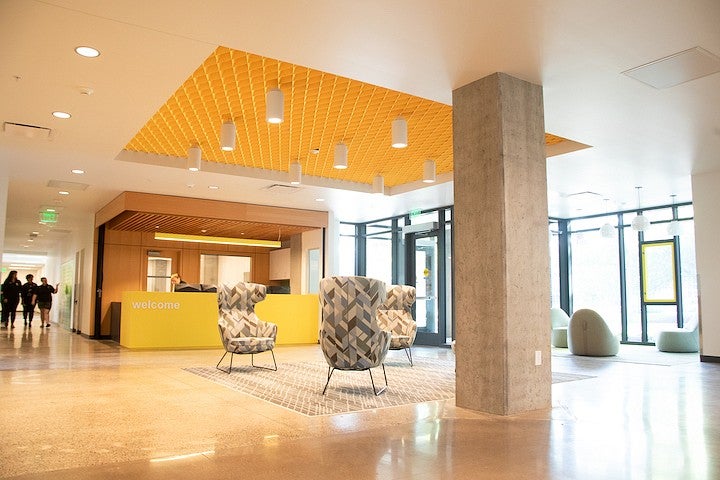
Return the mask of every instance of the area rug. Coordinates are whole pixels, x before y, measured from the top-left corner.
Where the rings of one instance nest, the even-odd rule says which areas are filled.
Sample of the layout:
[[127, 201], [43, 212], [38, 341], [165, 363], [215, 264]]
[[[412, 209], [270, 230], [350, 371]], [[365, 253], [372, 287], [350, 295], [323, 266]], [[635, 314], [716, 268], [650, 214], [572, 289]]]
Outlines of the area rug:
[[[455, 360], [416, 357], [412, 367], [406, 362], [386, 363], [388, 389], [379, 396], [374, 396], [368, 372], [334, 371], [326, 395], [321, 395], [327, 376], [327, 364], [323, 361], [284, 363], [278, 365], [278, 372], [244, 366], [234, 366], [230, 374], [221, 371], [212, 366], [191, 367], [184, 370], [234, 390], [245, 393], [307, 416], [330, 415], [433, 401], [453, 399], [455, 395]], [[591, 378], [584, 375], [553, 373], [553, 383]], [[375, 368], [372, 373], [376, 386], [385, 385], [381, 368]]]

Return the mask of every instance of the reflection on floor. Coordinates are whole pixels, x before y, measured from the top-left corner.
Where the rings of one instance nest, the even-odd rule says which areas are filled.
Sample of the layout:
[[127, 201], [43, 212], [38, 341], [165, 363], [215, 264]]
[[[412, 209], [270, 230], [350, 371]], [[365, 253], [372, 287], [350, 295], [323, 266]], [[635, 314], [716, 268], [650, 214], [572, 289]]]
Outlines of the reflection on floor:
[[[211, 382], [182, 369], [191, 366], [214, 365], [223, 353], [218, 350], [166, 351], [128, 351], [109, 341], [91, 341], [53, 326], [49, 329], [0, 329], [0, 433], [0, 477], [59, 479], [135, 478], [154, 479], [244, 478], [263, 479], [435, 479], [442, 478], [465, 479], [624, 479], [629, 478], [720, 479], [720, 365], [695, 362], [669, 366], [640, 363], [588, 361], [572, 356], [552, 356], [553, 371], [588, 375], [594, 378], [553, 384], [553, 409], [500, 418], [455, 407], [453, 399], [337, 415], [308, 417]], [[318, 346], [277, 347], [278, 363], [322, 359]], [[415, 348], [414, 356], [443, 359], [453, 354], [446, 349]]]

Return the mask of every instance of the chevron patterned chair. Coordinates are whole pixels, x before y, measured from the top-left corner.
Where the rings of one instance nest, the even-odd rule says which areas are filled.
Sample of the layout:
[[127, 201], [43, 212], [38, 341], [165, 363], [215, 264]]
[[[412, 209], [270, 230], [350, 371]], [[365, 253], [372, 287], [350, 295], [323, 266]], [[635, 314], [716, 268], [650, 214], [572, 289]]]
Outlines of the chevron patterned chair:
[[[218, 327], [225, 352], [216, 366], [219, 370], [224, 371], [219, 366], [227, 354], [231, 352], [230, 366], [226, 373], [231, 373], [233, 354], [250, 354], [252, 367], [277, 370], [273, 349], [275, 345], [277, 330], [276, 324], [259, 319], [254, 310], [254, 305], [266, 298], [266, 285], [244, 282], [240, 282], [234, 286], [221, 285], [218, 291], [218, 304], [219, 310]], [[274, 368], [258, 366], [254, 365], [254, 354], [269, 351], [273, 359]]]
[[[377, 320], [377, 309], [386, 298], [386, 284], [380, 280], [356, 276], [335, 276], [323, 278], [320, 283], [320, 301], [322, 313], [322, 325], [320, 333], [321, 348], [329, 367], [323, 396], [326, 392], [334, 370], [369, 371], [373, 391], [377, 397], [387, 388], [387, 378], [383, 362], [390, 346], [391, 332], [381, 329]], [[371, 369], [382, 365], [386, 385], [381, 390], [376, 389]]]
[[415, 287], [406, 285], [392, 285], [388, 287], [386, 300], [378, 309], [377, 316], [378, 322], [383, 329], [391, 332], [391, 339], [390, 350], [404, 350], [412, 367], [413, 364], [411, 348], [413, 344], [416, 336], [417, 326], [412, 314], [412, 306], [415, 302], [416, 296], [416, 291]]

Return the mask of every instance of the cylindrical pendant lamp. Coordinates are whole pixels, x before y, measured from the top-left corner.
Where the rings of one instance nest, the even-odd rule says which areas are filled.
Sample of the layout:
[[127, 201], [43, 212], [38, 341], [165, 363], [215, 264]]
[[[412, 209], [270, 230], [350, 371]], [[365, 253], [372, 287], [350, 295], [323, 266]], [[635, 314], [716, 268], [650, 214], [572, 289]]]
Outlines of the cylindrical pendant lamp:
[[290, 184], [297, 185], [301, 184], [302, 178], [302, 165], [298, 162], [292, 162], [289, 166], [289, 172]]
[[434, 183], [436, 180], [436, 168], [435, 161], [431, 159], [427, 159], [424, 164], [423, 177], [423, 183]]
[[189, 171], [196, 172], [201, 169], [201, 160], [202, 152], [199, 146], [196, 145], [189, 148], [188, 152], [187, 167]]
[[346, 144], [342, 143], [338, 143], [335, 147], [334, 154], [334, 163], [333, 167], [336, 169], [346, 169], [348, 162], [348, 148]]
[[407, 147], [408, 143], [407, 124], [406, 120], [402, 117], [399, 117], [392, 122], [392, 142], [391, 146], [394, 148], [403, 148]]
[[381, 175], [376, 175], [373, 180], [373, 194], [384, 194], [384, 177]]
[[221, 133], [221, 149], [224, 151], [230, 151], [234, 150], [235, 146], [236, 131], [234, 121], [227, 121], [222, 124]]
[[275, 88], [268, 91], [266, 95], [266, 122], [273, 124], [278, 124], [283, 122], [284, 116], [284, 94], [279, 88]]

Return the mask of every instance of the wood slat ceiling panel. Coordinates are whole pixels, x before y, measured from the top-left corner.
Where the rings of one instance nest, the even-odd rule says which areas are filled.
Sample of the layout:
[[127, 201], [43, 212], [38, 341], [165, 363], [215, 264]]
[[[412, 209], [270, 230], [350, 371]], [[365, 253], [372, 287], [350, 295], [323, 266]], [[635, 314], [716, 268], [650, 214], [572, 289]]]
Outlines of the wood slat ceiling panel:
[[115, 230], [130, 231], [157, 232], [239, 238], [246, 238], [287, 241], [294, 235], [315, 229], [315, 227], [310, 227], [241, 221], [226, 220], [174, 215], [156, 214], [144, 212], [126, 212], [108, 222], [108, 228]]

